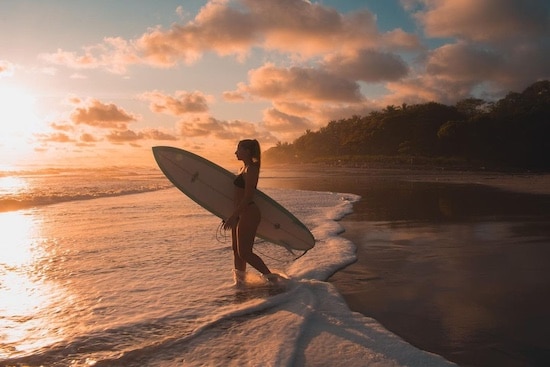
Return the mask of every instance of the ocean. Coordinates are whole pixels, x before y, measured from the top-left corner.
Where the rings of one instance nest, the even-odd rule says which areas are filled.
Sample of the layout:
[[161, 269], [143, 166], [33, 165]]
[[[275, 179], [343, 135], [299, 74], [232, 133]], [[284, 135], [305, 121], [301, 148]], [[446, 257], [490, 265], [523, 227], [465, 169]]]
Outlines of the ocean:
[[351, 311], [339, 292], [327, 279], [340, 269], [356, 260], [355, 245], [341, 236], [343, 228], [338, 221], [352, 212], [359, 196], [349, 193], [298, 190], [278, 187], [276, 171], [261, 175], [259, 188], [283, 205], [308, 226], [316, 238], [316, 246], [304, 255], [258, 240], [255, 249], [270, 267], [290, 278], [283, 288], [263, 285], [254, 270], [249, 270], [249, 287], [236, 287], [233, 282], [231, 245], [228, 234], [219, 229], [220, 221], [174, 188], [158, 169], [138, 170], [111, 169], [107, 170], [51, 170], [0, 174], [0, 228], [3, 234], [0, 255], [0, 366], [383, 366], [450, 366], [454, 364], [437, 355], [420, 350], [386, 329], [376, 320]]

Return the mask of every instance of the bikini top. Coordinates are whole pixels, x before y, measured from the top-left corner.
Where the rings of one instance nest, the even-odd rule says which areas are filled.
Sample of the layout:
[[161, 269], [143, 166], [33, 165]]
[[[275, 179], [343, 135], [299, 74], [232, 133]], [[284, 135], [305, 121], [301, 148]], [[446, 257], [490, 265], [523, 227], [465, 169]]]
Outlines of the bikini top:
[[234, 185], [240, 188], [244, 189], [245, 187], [245, 181], [243, 175], [243, 173], [239, 173], [241, 174], [237, 175], [234, 181]]
[[242, 173], [238, 174], [234, 180], [234, 185], [237, 187], [244, 189], [245, 187], [245, 185], [244, 172], [240, 172]]

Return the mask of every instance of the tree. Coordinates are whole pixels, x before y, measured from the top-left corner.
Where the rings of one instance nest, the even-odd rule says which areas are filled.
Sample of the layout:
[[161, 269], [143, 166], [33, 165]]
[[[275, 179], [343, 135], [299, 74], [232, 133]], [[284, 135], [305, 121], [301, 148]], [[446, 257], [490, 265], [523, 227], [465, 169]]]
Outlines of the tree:
[[389, 106], [380, 111], [373, 111], [366, 116], [355, 115], [350, 118], [332, 121], [317, 131], [308, 130], [291, 144], [285, 143], [278, 144], [265, 153], [266, 158], [278, 160], [285, 159], [308, 161], [325, 158], [342, 158], [348, 155], [420, 156], [429, 157], [453, 157], [468, 160], [481, 160], [502, 166], [550, 169], [550, 149], [545, 141], [550, 134], [550, 81], [540, 81], [526, 88], [522, 93], [512, 92], [494, 103], [475, 98], [464, 99], [451, 106], [433, 102], [413, 105]]
[[487, 112], [488, 102], [481, 99], [475, 98], [467, 98], [457, 102], [455, 106], [458, 111], [464, 115], [469, 118], [474, 116], [480, 113]]

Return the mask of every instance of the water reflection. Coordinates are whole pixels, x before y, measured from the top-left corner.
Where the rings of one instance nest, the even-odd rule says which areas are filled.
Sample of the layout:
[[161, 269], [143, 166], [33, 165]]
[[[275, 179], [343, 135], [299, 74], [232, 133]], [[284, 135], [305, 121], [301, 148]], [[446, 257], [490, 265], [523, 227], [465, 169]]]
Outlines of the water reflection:
[[348, 301], [361, 307], [360, 311], [382, 322], [384, 326], [421, 348], [441, 354], [461, 365], [482, 366], [546, 366], [550, 360], [548, 339], [550, 299], [550, 274], [547, 269], [550, 262], [550, 196], [508, 192], [480, 185], [406, 181], [402, 180], [358, 180], [354, 178], [342, 188], [362, 196], [362, 200], [354, 205], [354, 213], [345, 218], [346, 236], [359, 246], [359, 262], [333, 277], [350, 283], [339, 283]]
[[0, 228], [4, 237], [0, 244], [0, 360], [37, 349], [50, 344], [57, 339], [55, 320], [49, 317], [54, 304], [60, 297], [58, 287], [48, 279], [41, 264], [47, 256], [41, 245], [42, 241], [39, 235], [40, 220], [29, 212], [18, 211], [12, 212], [0, 213]]
[[[361, 195], [362, 200], [354, 204], [353, 220], [362, 221], [429, 221], [446, 222], [488, 220], [499, 220], [505, 218], [522, 218], [543, 216], [549, 217], [550, 196], [506, 191], [480, 184], [462, 183], [449, 181], [435, 182], [433, 176], [420, 173], [416, 174], [405, 171], [386, 175], [354, 174], [336, 169], [332, 172], [328, 171], [324, 176], [307, 176], [307, 172], [288, 173], [288, 177], [275, 176], [277, 180], [270, 180], [270, 177], [262, 177], [265, 187], [300, 189], [306, 187], [313, 190], [347, 192]], [[484, 178], [480, 176], [478, 181], [483, 182]], [[470, 181], [476, 181], [472, 176]]]

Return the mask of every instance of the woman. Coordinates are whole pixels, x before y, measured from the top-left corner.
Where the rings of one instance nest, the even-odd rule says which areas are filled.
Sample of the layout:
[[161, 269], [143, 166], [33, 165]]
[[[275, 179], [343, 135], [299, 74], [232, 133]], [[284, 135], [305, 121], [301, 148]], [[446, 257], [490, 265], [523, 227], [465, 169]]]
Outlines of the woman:
[[261, 213], [254, 201], [255, 192], [258, 183], [261, 160], [261, 154], [259, 142], [255, 140], [246, 139], [239, 142], [235, 153], [238, 160], [243, 161], [243, 166], [240, 171], [234, 182], [234, 210], [231, 216], [225, 220], [223, 225], [224, 229], [232, 228], [232, 244], [234, 255], [235, 276], [237, 284], [244, 281], [247, 263], [260, 272], [269, 281], [273, 282], [277, 280], [277, 276], [270, 271], [264, 262], [260, 257], [253, 253], [253, 247], [257, 229], [261, 219]]

